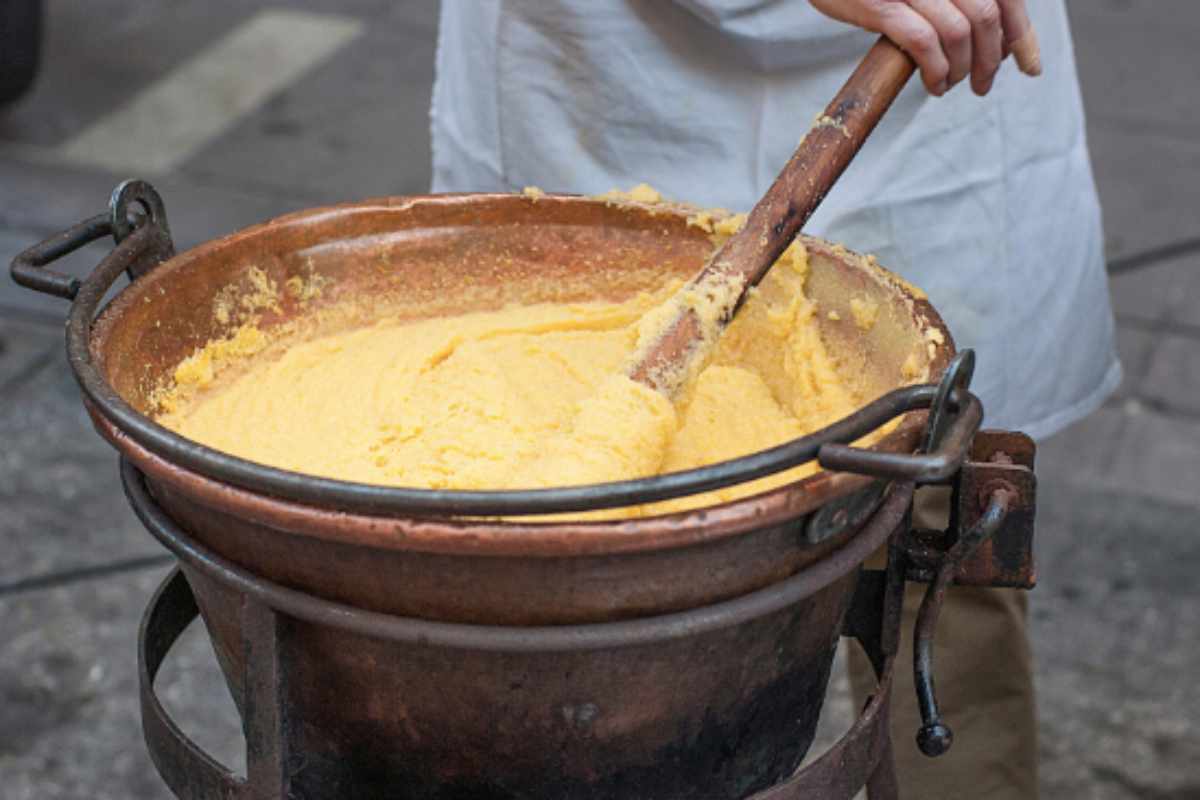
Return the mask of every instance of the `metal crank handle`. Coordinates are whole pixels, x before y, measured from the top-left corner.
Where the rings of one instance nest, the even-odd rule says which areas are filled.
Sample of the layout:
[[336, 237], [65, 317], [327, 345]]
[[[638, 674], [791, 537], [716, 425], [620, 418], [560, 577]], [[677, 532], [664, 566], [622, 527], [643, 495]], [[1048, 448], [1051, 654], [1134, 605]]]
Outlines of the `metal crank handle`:
[[1011, 503], [1018, 495], [1016, 489], [1000, 481], [991, 491], [985, 511], [976, 523], [946, 552], [920, 606], [914, 632], [914, 681], [922, 725], [916, 735], [917, 744], [922, 753], [930, 757], [937, 757], [947, 752], [953, 741], [953, 732], [942, 720], [936, 696], [933, 672], [933, 658], [934, 638], [937, 622], [946, 591], [961, 566], [982, 543], [992, 537], [1003, 525]]
[[[132, 280], [175, 253], [162, 200], [150, 184], [140, 180], [127, 180], [116, 187], [111, 198], [108, 211], [90, 218], [27, 249], [16, 256], [11, 263], [11, 276], [17, 284], [33, 290], [73, 301], [83, 285], [79, 278], [46, 268], [50, 264], [90, 243], [110, 235], [127, 260], [125, 268]], [[131, 206], [135, 202], [145, 212], [141, 220], [131, 220]]]

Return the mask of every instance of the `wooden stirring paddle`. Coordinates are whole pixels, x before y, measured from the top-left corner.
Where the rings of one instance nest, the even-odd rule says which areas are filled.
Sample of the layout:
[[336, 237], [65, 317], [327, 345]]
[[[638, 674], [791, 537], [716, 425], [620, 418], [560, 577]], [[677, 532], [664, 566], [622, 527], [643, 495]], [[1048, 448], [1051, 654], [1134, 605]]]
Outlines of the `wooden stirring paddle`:
[[[671, 313], [659, 321], [658, 333], [639, 349], [628, 372], [632, 379], [673, 398], [698, 360], [702, 360], [742, 303], [749, 289], [757, 284], [806, 223], [915, 70], [914, 61], [887, 38], [881, 36], [806, 135], [772, 185], [751, 211], [743, 228], [716, 250], [702, 270], [679, 291], [670, 305]], [[698, 299], [705, 313], [698, 312]]]

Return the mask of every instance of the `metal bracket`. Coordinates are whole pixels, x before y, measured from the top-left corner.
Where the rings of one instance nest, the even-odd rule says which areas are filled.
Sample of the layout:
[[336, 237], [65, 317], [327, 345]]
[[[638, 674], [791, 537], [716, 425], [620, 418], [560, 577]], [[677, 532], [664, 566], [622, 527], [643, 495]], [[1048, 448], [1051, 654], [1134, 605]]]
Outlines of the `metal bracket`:
[[996, 490], [1007, 493], [1006, 512], [996, 531], [963, 556], [952, 576], [955, 585], [1033, 589], [1036, 582], [1033, 542], [1036, 507], [1036, 476], [1033, 470], [1036, 446], [1024, 433], [986, 429], [977, 434], [971, 445], [970, 455], [955, 479], [950, 526], [947, 531], [911, 531], [905, 535], [903, 543], [907, 563], [906, 578], [911, 581], [928, 583], [934, 581], [948, 554], [965, 535], [977, 526], [986, 513]]
[[[113, 237], [118, 246], [136, 232], [145, 231], [146, 239], [132, 256], [126, 271], [131, 281], [137, 279], [159, 264], [176, 254], [163, 202], [157, 191], [145, 180], [131, 179], [123, 182], [115, 188], [110, 199], [109, 212]], [[136, 218], [132, 212], [134, 203], [142, 209], [143, 215]]]
[[849, 530], [858, 528], [876, 511], [886, 495], [890, 482], [876, 479], [860, 490], [835, 498], [813, 513], [803, 527], [803, 541], [808, 544], [817, 544]]
[[1036, 510], [1036, 476], [1034, 472], [1035, 443], [1023, 433], [1003, 431], [982, 431], [974, 440], [970, 457], [955, 485], [952, 522], [952, 531], [970, 530], [984, 514], [989, 499], [998, 488], [1009, 491], [1007, 513], [999, 530], [979, 545], [959, 566], [955, 576], [955, 583], [960, 585], [1006, 587], [1029, 590], [1035, 587], [1037, 578], [1033, 546]]

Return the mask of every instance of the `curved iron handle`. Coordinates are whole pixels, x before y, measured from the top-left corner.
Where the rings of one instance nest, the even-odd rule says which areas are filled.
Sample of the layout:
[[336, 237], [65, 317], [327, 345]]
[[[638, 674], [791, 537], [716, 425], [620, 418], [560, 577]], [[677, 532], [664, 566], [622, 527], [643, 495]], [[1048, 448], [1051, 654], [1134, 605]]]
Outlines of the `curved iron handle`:
[[74, 300], [82, 282], [76, 277], [44, 268], [48, 264], [92, 242], [113, 233], [109, 214], [103, 213], [90, 218], [65, 231], [56, 234], [18, 254], [11, 263], [11, 274], [14, 281], [22, 286], [36, 291], [70, 300]]
[[934, 638], [937, 622], [946, 592], [963, 562], [985, 541], [993, 536], [1001, 527], [1007, 515], [1012, 499], [1018, 496], [1015, 488], [1002, 481], [990, 493], [985, 511], [979, 519], [946, 553], [938, 567], [935, 578], [928, 587], [920, 607], [914, 631], [914, 681], [922, 725], [916, 735], [917, 746], [926, 756], [936, 757], [946, 753], [953, 741], [953, 732], [942, 720], [936, 697], [933, 672], [933, 658]]
[[[131, 179], [119, 184], [113, 191], [108, 211], [87, 219], [67, 230], [54, 235], [18, 254], [12, 261], [10, 270], [13, 280], [20, 285], [36, 291], [74, 301], [83, 282], [78, 278], [46, 268], [46, 266], [90, 243], [111, 234], [117, 246], [134, 232], [148, 225], [153, 227], [154, 234], [142, 253], [132, 254], [126, 270], [132, 281], [154, 265], [175, 254], [162, 199], [151, 185], [141, 180]], [[143, 209], [145, 217], [135, 222], [130, 219], [130, 208], [135, 203]]]
[[945, 482], [958, 472], [967, 457], [971, 442], [981, 425], [983, 416], [982, 403], [967, 390], [974, 370], [974, 352], [968, 348], [958, 353], [945, 369], [930, 409], [927, 434], [923, 453], [911, 454], [881, 452], [834, 443], [823, 444], [818, 453], [818, 463], [825, 469], [899, 480], [910, 480], [922, 484]]

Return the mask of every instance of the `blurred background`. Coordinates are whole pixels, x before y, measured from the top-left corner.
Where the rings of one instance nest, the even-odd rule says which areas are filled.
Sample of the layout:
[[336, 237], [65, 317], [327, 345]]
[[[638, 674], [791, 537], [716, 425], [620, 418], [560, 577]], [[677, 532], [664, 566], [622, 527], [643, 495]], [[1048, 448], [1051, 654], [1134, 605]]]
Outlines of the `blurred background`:
[[[1200, 50], [1200, 4], [1190, 0], [1069, 0], [1089, 124], [1089, 137], [1104, 210], [1125, 385], [1104, 409], [1041, 447], [1038, 543], [1041, 584], [1032, 597], [1032, 630], [1038, 664], [1044, 797], [1169, 800], [1200, 799], [1200, 348]], [[162, 194], [180, 250], [286, 211], [337, 201], [427, 191], [429, 175], [428, 109], [438, 8], [433, 0], [161, 0], [0, 0], [0, 263], [42, 238], [103, 210], [114, 184], [133, 175], [151, 179]], [[136, 697], [135, 636], [141, 612], [171, 561], [129, 512], [117, 479], [115, 454], [89, 429], [63, 354], [64, 303], [19, 289], [5, 275], [0, 281], [0, 793], [4, 798], [167, 798], [142, 745]], [[207, 644], [195, 629], [160, 678], [161, 693], [188, 733], [230, 765], [241, 763], [239, 723]], [[844, 678], [838, 676], [827, 712], [827, 731], [845, 725], [851, 711]], [[70, 259], [63, 267], [83, 275], [111, 246], [102, 242]]]

